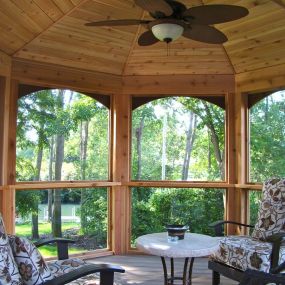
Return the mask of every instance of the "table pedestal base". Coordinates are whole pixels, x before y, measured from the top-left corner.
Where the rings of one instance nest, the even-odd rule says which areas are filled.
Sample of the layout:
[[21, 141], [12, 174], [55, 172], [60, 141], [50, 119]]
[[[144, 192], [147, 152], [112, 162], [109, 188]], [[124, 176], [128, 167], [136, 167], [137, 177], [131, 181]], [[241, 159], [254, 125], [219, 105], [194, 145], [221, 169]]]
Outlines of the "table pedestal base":
[[[164, 285], [175, 285], [175, 280], [180, 280], [182, 281], [182, 285], [191, 285], [192, 283], [192, 270], [194, 261], [194, 257], [191, 258], [185, 258], [183, 270], [183, 275], [182, 277], [178, 277], [174, 276], [174, 259], [172, 258], [170, 258], [170, 268], [171, 272], [170, 273], [170, 278], [168, 275], [166, 262], [164, 257], [161, 257], [162, 265], [163, 265], [164, 277]], [[189, 259], [190, 259], [190, 263], [189, 268], [188, 270]]]

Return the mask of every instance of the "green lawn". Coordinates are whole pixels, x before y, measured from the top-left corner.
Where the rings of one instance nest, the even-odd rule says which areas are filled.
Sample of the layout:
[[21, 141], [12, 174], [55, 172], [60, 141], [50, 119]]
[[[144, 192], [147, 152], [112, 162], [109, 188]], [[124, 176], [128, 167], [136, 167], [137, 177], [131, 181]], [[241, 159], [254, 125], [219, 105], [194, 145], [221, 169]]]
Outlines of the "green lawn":
[[[46, 245], [39, 248], [39, 249], [41, 253], [44, 257], [52, 257], [57, 256], [57, 251], [56, 246], [50, 245]], [[69, 248], [69, 255], [85, 252], [88, 250], [78, 248], [70, 247]]]
[[[31, 227], [32, 229], [31, 223], [27, 223], [23, 224], [17, 224], [15, 229], [16, 235], [24, 237], [30, 237], [31, 235]], [[39, 248], [40, 251], [44, 257], [52, 257], [57, 255], [57, 251], [56, 246], [51, 245], [47, 245]], [[50, 234], [51, 232], [51, 224], [49, 223], [40, 223], [39, 226], [39, 231], [40, 235], [46, 234]], [[73, 228], [78, 228], [79, 224], [69, 222], [71, 223], [63, 223], [62, 226], [62, 231]], [[84, 249], [77, 248], [70, 246], [69, 249], [69, 255], [88, 251]]]
[[[23, 224], [16, 224], [16, 229], [15, 227], [16, 233], [17, 235], [22, 236], [28, 237], [31, 236], [31, 231], [32, 227], [31, 223], [27, 223]], [[48, 234], [51, 233], [51, 224], [49, 223], [39, 223], [39, 231], [40, 235], [44, 234]], [[70, 222], [71, 223], [63, 223], [62, 226], [62, 231], [73, 228], [77, 228], [81, 226], [79, 224]]]

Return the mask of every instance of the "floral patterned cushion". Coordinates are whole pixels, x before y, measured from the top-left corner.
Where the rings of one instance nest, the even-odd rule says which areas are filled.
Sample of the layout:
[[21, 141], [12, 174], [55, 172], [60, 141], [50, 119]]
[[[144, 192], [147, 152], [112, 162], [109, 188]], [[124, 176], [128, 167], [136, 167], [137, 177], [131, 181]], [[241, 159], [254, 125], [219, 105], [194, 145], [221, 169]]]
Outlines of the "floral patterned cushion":
[[86, 262], [80, 259], [74, 258], [72, 259], [60, 260], [52, 261], [48, 262], [48, 266], [50, 270], [54, 276], [59, 276], [66, 273], [71, 271], [75, 269], [83, 266], [87, 264]]
[[22, 276], [23, 284], [28, 285], [34, 285], [41, 284], [45, 281], [53, 279], [54, 277], [39, 251], [38, 250], [33, 243], [31, 243], [28, 239], [16, 236], [9, 236], [9, 240], [13, 253], [15, 259], [18, 266], [19, 271]]
[[285, 203], [271, 203], [271, 200], [263, 200], [262, 202], [261, 200], [258, 216], [258, 220], [252, 233], [252, 237], [261, 240], [266, 240], [266, 238], [276, 233], [285, 232]]
[[277, 202], [281, 202], [285, 203], [285, 178], [272, 178], [264, 183], [262, 192], [263, 198], [261, 199], [271, 201], [272, 203]]
[[6, 234], [5, 228], [1, 214], [0, 215], [0, 284], [10, 285], [18, 285], [22, 284], [21, 276], [19, 272], [18, 268], [13, 256], [9, 243], [8, 237]]
[[[272, 247], [272, 244], [270, 243], [259, 241], [248, 236], [228, 236], [220, 239], [220, 245], [219, 249], [211, 258], [243, 271], [247, 269], [253, 269], [262, 271], [269, 272]], [[285, 246], [282, 246], [280, 250], [279, 260], [279, 264], [285, 260]]]
[[[62, 260], [52, 261], [48, 263], [48, 265], [50, 269], [54, 276], [59, 276], [66, 273], [71, 271], [77, 268], [79, 268], [87, 264], [86, 262], [80, 259], [74, 258], [72, 259]], [[94, 273], [96, 274], [91, 274], [78, 279], [67, 284], [72, 285], [99, 285], [99, 278], [98, 274]]]

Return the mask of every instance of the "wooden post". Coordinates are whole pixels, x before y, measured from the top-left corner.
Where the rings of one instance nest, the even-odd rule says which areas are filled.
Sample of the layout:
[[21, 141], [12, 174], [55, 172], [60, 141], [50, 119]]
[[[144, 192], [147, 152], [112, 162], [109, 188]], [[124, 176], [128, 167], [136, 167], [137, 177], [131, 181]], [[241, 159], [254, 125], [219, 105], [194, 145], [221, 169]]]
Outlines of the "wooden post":
[[[237, 171], [236, 174], [237, 180], [237, 184], [246, 184], [248, 179], [248, 118], [247, 97], [246, 95], [241, 93], [242, 92], [237, 92], [235, 98], [235, 115], [236, 113], [235, 121], [236, 133], [235, 137], [236, 143], [236, 167]], [[238, 188], [236, 188], [236, 193], [238, 194], [238, 198], [235, 205], [238, 210], [237, 214], [236, 221], [244, 223], [248, 223], [248, 209], [249, 205], [248, 200], [248, 194], [246, 190]], [[242, 229], [241, 233], [245, 234], [247, 229]]]
[[17, 84], [13, 86], [11, 79], [11, 58], [1, 52], [0, 57], [1, 66], [0, 71], [0, 112], [2, 115], [2, 119], [0, 122], [0, 182], [3, 187], [1, 198], [1, 202], [2, 202], [0, 211], [2, 212], [3, 217], [6, 227], [7, 233], [14, 233], [15, 215], [15, 190], [13, 186], [8, 185], [15, 185], [15, 172], [16, 150], [16, 124], [17, 102], [17, 90], [14, 88]]
[[[225, 141], [227, 152], [227, 161], [228, 163], [226, 169], [227, 176], [227, 180], [229, 184], [236, 184], [236, 167], [235, 162], [236, 156], [235, 143], [235, 122], [234, 124], [235, 116], [235, 93], [229, 93], [225, 95], [226, 101], [227, 110], [226, 115], [226, 141]], [[237, 207], [238, 196], [235, 188], [230, 186], [227, 190], [226, 209], [227, 207], [226, 216], [226, 220], [236, 221], [239, 213], [238, 214], [239, 209]], [[235, 226], [229, 224], [227, 227], [227, 234], [235, 234]]]
[[[112, 173], [112, 179], [116, 182], [128, 182], [130, 178], [129, 170], [130, 160], [130, 115], [131, 105], [130, 103], [131, 99], [130, 95], [124, 94], [117, 94], [113, 97], [112, 112], [112, 122], [113, 120], [112, 129], [113, 139], [112, 152], [113, 156]], [[129, 190], [127, 186], [117, 186], [112, 187], [111, 202], [111, 213], [112, 217], [111, 232], [111, 240], [112, 248], [115, 254], [123, 254], [127, 253], [129, 241], [129, 223], [128, 219], [129, 207]]]

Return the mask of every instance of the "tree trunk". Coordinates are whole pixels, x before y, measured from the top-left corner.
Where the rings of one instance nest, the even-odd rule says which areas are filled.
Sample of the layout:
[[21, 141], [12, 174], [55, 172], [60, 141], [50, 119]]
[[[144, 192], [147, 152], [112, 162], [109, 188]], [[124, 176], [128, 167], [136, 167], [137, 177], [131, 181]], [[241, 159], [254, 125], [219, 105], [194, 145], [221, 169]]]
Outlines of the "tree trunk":
[[206, 124], [208, 128], [210, 131], [211, 136], [211, 140], [213, 144], [215, 156], [218, 163], [219, 168], [220, 170], [221, 178], [223, 181], [225, 177], [224, 160], [224, 154], [221, 154], [220, 148], [219, 145], [219, 140], [218, 136], [214, 127], [213, 120], [210, 110], [206, 102], [203, 102], [207, 116], [208, 119], [207, 120]]
[[208, 131], [208, 173], [212, 172], [211, 171], [212, 166], [211, 159], [211, 142], [210, 144], [211, 138], [211, 134], [209, 128]]
[[185, 154], [184, 159], [182, 173], [182, 180], [187, 180], [188, 178], [189, 168], [191, 155], [193, 147], [194, 142], [196, 137], [197, 115], [192, 112], [190, 112], [189, 121], [189, 126], [187, 131], [186, 144]]
[[40, 238], [39, 234], [38, 219], [38, 214], [33, 213], [32, 216], [32, 239], [38, 239]]
[[166, 176], [166, 171], [167, 153], [167, 145], [166, 147], [167, 139], [167, 114], [165, 114], [163, 120], [162, 140], [162, 159], [161, 163], [162, 167], [162, 172], [161, 179], [164, 180], [165, 180]]
[[[34, 178], [34, 181], [39, 181], [40, 179], [40, 175], [42, 162], [43, 152], [42, 138], [41, 134], [39, 134], [38, 147], [37, 159], [36, 168], [36, 174]], [[37, 211], [32, 213], [32, 238], [35, 239], [39, 239], [39, 235], [38, 220], [38, 209]]]
[[[50, 145], [49, 162], [49, 181], [52, 181], [53, 179], [53, 169], [54, 151], [54, 136], [51, 137]], [[52, 211], [53, 195], [53, 191], [54, 190], [50, 189], [48, 191], [48, 222], [52, 222]]]
[[[89, 121], [84, 121], [86, 122], [81, 121], [80, 126], [80, 154], [81, 170], [80, 168], [81, 174], [81, 180], [85, 180], [86, 178], [87, 157], [88, 142], [89, 130]], [[85, 189], [81, 189], [81, 224], [82, 228], [85, 228], [88, 222], [84, 209], [84, 204], [87, 198], [88, 198], [87, 193]]]
[[[54, 238], [55, 237], [61, 237], [62, 235], [61, 224], [61, 190], [54, 190], [54, 197], [53, 218], [52, 229]], [[64, 156], [64, 134], [60, 133], [56, 135], [56, 143], [55, 164], [55, 180], [60, 182], [61, 178], [62, 167]], [[64, 104], [63, 99], [63, 91], [60, 91], [58, 95], [58, 109], [62, 109]]]
[[142, 171], [142, 137], [144, 125], [144, 116], [142, 116], [139, 126], [136, 130], [135, 135], [136, 135], [137, 143], [137, 153], [138, 157], [137, 164], [137, 172], [136, 179], [139, 180], [141, 179]]

